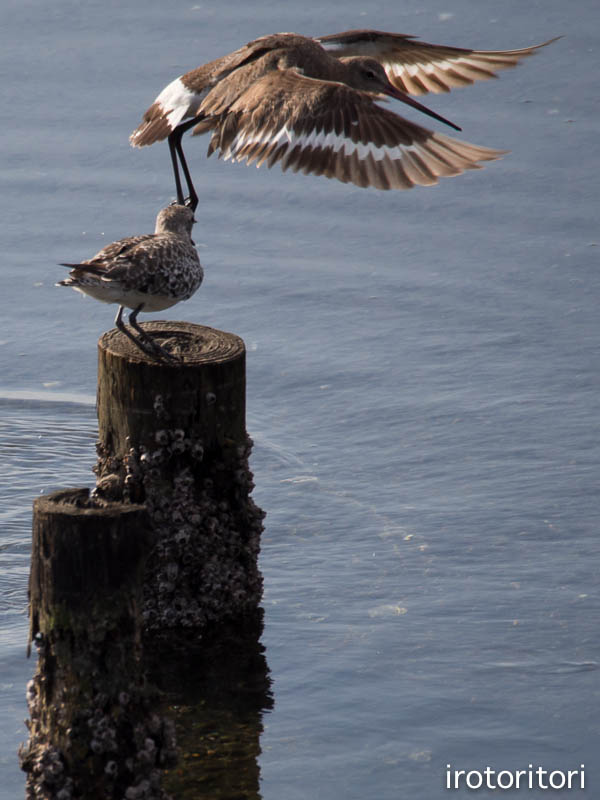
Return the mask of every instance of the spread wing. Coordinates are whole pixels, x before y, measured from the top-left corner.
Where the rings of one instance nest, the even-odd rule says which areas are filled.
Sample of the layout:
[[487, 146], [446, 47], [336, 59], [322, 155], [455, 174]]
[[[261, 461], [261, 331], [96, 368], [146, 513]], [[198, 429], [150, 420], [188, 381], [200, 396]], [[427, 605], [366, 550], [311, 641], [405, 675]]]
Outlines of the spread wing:
[[315, 38], [323, 47], [337, 57], [367, 55], [379, 61], [385, 69], [391, 83], [400, 90], [412, 95], [447, 92], [454, 88], [470, 85], [479, 80], [484, 80], [497, 77], [496, 72], [503, 69], [515, 67], [524, 59], [533, 55], [536, 51], [562, 37], [556, 37], [538, 45], [515, 50], [491, 51], [465, 49], [424, 43], [409, 35], [369, 30], [354, 30]]
[[310, 79], [293, 70], [278, 70], [267, 74], [253, 84], [230, 106], [223, 109], [213, 91], [204, 101], [201, 112], [209, 116], [216, 111], [209, 154], [218, 149], [221, 157], [270, 167], [279, 162], [282, 168], [325, 176], [364, 187], [371, 186], [380, 189], [404, 189], [436, 183], [440, 177], [457, 175], [467, 169], [479, 168], [479, 162], [498, 158], [503, 152], [474, 145], [431, 132], [376, 104], [370, 96], [340, 83]]

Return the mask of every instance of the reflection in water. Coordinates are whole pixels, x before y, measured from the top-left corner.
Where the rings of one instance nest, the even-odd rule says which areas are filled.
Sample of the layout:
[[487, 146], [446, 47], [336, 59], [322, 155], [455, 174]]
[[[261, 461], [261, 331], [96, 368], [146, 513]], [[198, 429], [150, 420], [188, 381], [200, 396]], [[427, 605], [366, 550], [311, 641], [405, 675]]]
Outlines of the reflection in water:
[[181, 647], [145, 647], [152, 662], [151, 677], [164, 694], [160, 713], [175, 721], [178, 751], [178, 765], [164, 773], [163, 788], [175, 797], [193, 800], [209, 800], [259, 799], [259, 773], [260, 737], [263, 730], [262, 714], [273, 707], [270, 676], [263, 647], [259, 640], [262, 629], [262, 612], [259, 620], [253, 621], [242, 630], [219, 626], [218, 639], [209, 636], [197, 644], [181, 643]]

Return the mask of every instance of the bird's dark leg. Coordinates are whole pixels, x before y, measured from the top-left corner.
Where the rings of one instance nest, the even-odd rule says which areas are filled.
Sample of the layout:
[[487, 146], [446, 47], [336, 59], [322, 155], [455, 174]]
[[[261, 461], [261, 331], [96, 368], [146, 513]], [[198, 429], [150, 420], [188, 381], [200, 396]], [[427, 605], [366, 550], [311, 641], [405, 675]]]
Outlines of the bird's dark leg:
[[180, 135], [179, 140], [176, 144], [176, 151], [179, 157], [180, 162], [186, 181], [188, 189], [188, 197], [185, 201], [185, 205], [189, 207], [194, 212], [198, 204], [198, 199], [185, 158], [181, 144], [181, 137]]
[[129, 323], [138, 333], [140, 337], [146, 341], [150, 339], [149, 335], [143, 330], [137, 322], [137, 316], [139, 312], [143, 309], [143, 304], [140, 304], [130, 313], [129, 318]]
[[[150, 355], [158, 355], [172, 362], [179, 360], [155, 341], [141, 328], [137, 322], [137, 315], [143, 308], [144, 303], [135, 308], [129, 316], [129, 323], [139, 335], [139, 337], [133, 337], [140, 348]], [[147, 347], [151, 348], [152, 353], [145, 349]], [[144, 346], [141, 345], [143, 341]]]
[[[169, 135], [168, 139], [176, 185], [177, 203], [188, 206], [193, 212], [196, 208], [198, 203], [198, 197], [195, 190], [183, 151], [181, 142], [183, 134], [190, 128], [195, 126], [198, 122], [197, 118], [193, 118], [177, 126], [173, 132]], [[186, 182], [189, 195], [187, 199], [183, 199], [183, 194], [179, 172], [179, 163], [183, 171]]]
[[121, 318], [124, 310], [124, 306], [120, 306], [115, 319], [115, 326], [140, 349], [145, 354], [155, 358], [161, 354], [169, 360], [175, 360], [172, 355], [162, 348], [149, 337], [137, 323], [135, 317], [143, 307], [141, 303], [132, 313], [129, 318], [130, 323], [133, 319], [132, 327], [141, 335], [137, 336], [130, 332]]
[[180, 205], [185, 205], [181, 184], [177, 156], [177, 150], [175, 142], [175, 135], [177, 132], [177, 128], [173, 133], [168, 136], [168, 141], [172, 164], [176, 187], [177, 201]]
[[[127, 328], [122, 319], [122, 315], [124, 310], [124, 306], [120, 306], [115, 319], [115, 324], [117, 328], [139, 348], [143, 352], [148, 355], [154, 355], [154, 353], [150, 352], [147, 345], [137, 337], [132, 334]], [[138, 307], [138, 311], [141, 310], [142, 306]], [[144, 333], [144, 339], [147, 337]]]

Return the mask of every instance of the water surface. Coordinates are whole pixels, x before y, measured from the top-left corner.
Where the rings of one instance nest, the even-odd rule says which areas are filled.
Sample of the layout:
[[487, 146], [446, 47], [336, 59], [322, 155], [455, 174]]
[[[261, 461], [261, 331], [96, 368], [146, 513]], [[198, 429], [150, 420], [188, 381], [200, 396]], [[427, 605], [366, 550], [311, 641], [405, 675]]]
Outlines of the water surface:
[[590, 797], [598, 788], [598, 498], [598, 212], [597, 13], [588, 1], [422, 2], [321, 5], [183, 3], [11, 0], [4, 5], [0, 58], [9, 79], [4, 144], [2, 334], [0, 338], [2, 482], [0, 492], [1, 800], [24, 796], [15, 747], [26, 737], [24, 687], [35, 665], [25, 659], [27, 582], [32, 499], [41, 492], [93, 482], [96, 339], [111, 325], [115, 310], [52, 285], [64, 275], [57, 263], [88, 257], [113, 239], [153, 229], [155, 213], [174, 195], [166, 145], [133, 151], [126, 139], [158, 91], [174, 77], [263, 33], [286, 29], [316, 35], [362, 26], [416, 34], [429, 41], [491, 49], [522, 47], [562, 33], [566, 37], [502, 78], [428, 100], [432, 108], [462, 125], [465, 140], [513, 151], [501, 161], [428, 189], [388, 193], [204, 159], [207, 141], [186, 139], [185, 148], [201, 197], [194, 237], [207, 275], [193, 300], [172, 310], [171, 316], [234, 331], [248, 346], [248, 430], [254, 438], [255, 499], [268, 513], [262, 552], [266, 657], [273, 681], [274, 709], [264, 712], [259, 761], [262, 800], [321, 798], [434, 800], [443, 797], [446, 763], [465, 769], [576, 768], [585, 763]]

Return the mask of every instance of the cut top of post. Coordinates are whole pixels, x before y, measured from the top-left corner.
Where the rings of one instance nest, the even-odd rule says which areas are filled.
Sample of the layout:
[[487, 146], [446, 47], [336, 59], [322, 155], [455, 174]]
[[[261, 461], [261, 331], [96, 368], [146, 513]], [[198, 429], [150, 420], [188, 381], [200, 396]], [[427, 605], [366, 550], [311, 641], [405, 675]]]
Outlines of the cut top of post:
[[159, 368], [174, 368], [211, 363], [220, 363], [239, 358], [245, 351], [244, 341], [234, 334], [209, 327], [185, 322], [153, 321], [144, 322], [141, 326], [144, 331], [168, 344], [168, 349], [177, 360], [171, 361], [160, 361], [144, 353], [116, 328], [110, 330], [102, 335], [98, 343], [99, 350], [121, 358]]
[[173, 336], [177, 342], [168, 344], [171, 353], [181, 346], [179, 362], [155, 360], [141, 351], [118, 331], [112, 330], [102, 336], [98, 346], [99, 361], [97, 406], [99, 426], [99, 441], [105, 452], [121, 459], [126, 457], [130, 449], [142, 446], [148, 449], [156, 448], [156, 437], [163, 429], [182, 430], [186, 436], [200, 440], [206, 449], [234, 449], [245, 442], [245, 349], [243, 339], [231, 333], [183, 322], [145, 322], [145, 331], [160, 330], [161, 343], [164, 347], [165, 336]]

